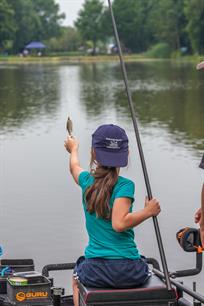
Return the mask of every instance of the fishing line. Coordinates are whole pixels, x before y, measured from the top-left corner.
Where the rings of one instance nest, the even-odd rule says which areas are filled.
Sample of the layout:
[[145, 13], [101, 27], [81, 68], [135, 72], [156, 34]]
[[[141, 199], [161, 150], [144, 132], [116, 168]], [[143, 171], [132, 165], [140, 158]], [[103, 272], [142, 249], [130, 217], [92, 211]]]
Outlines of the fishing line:
[[[117, 28], [113, 11], [112, 7], [111, 0], [108, 0], [109, 7], [111, 16], [114, 33], [118, 50], [118, 54], [120, 59], [121, 68], [124, 81], [127, 95], [131, 114], [132, 119], [138, 147], [141, 162], [145, 181], [147, 192], [147, 194], [150, 201], [153, 198], [149, 179], [146, 166], [144, 155], [141, 143], [138, 127], [134, 108], [130, 91], [128, 84], [128, 81], [126, 69], [124, 61], [119, 37]], [[158, 222], [157, 217], [153, 216], [153, 221], [156, 234], [157, 241], [159, 249], [162, 265], [166, 282], [167, 288], [168, 290], [172, 290], [168, 269], [167, 263], [164, 250], [161, 236]]]

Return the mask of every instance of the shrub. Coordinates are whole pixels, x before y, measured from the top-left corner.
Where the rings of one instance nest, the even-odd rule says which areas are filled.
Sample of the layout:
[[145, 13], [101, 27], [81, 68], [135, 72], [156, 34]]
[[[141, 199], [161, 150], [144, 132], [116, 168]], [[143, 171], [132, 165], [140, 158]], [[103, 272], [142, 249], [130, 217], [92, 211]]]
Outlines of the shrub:
[[159, 58], [170, 58], [171, 56], [171, 50], [170, 46], [166, 43], [159, 43], [153, 46], [146, 52], [146, 56], [148, 57]]

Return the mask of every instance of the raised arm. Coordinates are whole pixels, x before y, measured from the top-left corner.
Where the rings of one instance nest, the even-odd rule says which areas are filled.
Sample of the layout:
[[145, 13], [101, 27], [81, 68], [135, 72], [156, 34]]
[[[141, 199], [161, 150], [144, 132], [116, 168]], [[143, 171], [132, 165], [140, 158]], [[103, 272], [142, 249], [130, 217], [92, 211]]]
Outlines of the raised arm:
[[147, 219], [153, 216], [157, 216], [160, 212], [161, 211], [159, 203], [156, 199], [151, 199], [153, 200], [148, 201], [148, 199], [145, 200], [145, 207], [141, 210], [137, 212], [134, 212], [130, 213], [129, 211], [131, 204], [131, 200], [128, 198], [117, 198], [114, 202], [112, 213], [112, 225], [114, 230], [118, 232], [121, 232], [138, 225]]
[[79, 143], [78, 140], [72, 137], [69, 137], [65, 140], [64, 145], [64, 146], [66, 149], [70, 154], [69, 166], [70, 172], [72, 175], [76, 183], [78, 184], [78, 179], [80, 174], [83, 170], [80, 165], [78, 154]]

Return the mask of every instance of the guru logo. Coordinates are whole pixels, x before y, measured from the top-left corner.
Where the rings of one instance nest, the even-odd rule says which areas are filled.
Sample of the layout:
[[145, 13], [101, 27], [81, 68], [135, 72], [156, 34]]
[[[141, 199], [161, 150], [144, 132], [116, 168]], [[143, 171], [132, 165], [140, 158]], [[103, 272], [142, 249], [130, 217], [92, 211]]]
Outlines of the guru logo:
[[26, 296], [24, 292], [18, 292], [16, 295], [16, 299], [21, 302], [25, 300]]
[[17, 299], [20, 303], [21, 302], [27, 299], [27, 300], [31, 299], [46, 298], [48, 297], [48, 292], [43, 292], [39, 291], [41, 292], [18, 292], [16, 295], [16, 301]]

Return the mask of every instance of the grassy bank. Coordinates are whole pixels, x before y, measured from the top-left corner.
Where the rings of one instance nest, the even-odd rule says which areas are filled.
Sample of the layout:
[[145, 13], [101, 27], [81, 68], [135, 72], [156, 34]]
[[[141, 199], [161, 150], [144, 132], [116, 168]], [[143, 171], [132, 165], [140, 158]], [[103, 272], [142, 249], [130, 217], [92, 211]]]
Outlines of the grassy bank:
[[[102, 62], [117, 61], [119, 60], [117, 55], [99, 55], [95, 56], [83, 55], [71, 55], [69, 56], [50, 56], [36, 57], [32, 56], [24, 57], [14, 56], [0, 57], [0, 63], [58, 63], [62, 62], [73, 63], [91, 63]], [[130, 61], [145, 60], [145, 57], [142, 55], [126, 55], [124, 56], [126, 61]]]
[[[49, 56], [37, 57], [31, 56], [29, 57], [10, 56], [0, 56], [0, 64], [18, 64], [41, 63], [59, 63], [63, 62], [70, 63], [88, 63], [109, 62], [109, 61], [114, 62], [119, 61], [119, 59], [117, 55], [99, 55], [95, 56], [81, 55], [75, 56], [77, 55], [71, 55], [69, 56]], [[178, 57], [166, 59], [153, 58], [145, 56], [144, 54], [134, 54], [130, 55], [124, 55], [125, 62], [150, 61], [171, 60], [181, 62], [188, 62], [197, 63], [202, 60], [204, 60], [204, 56], [188, 56]]]

